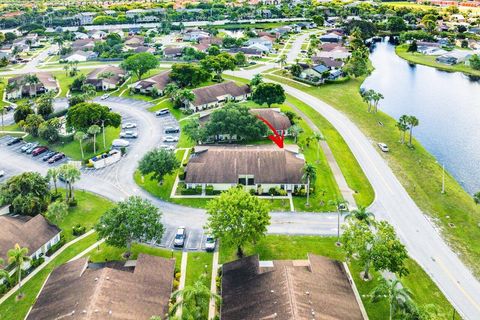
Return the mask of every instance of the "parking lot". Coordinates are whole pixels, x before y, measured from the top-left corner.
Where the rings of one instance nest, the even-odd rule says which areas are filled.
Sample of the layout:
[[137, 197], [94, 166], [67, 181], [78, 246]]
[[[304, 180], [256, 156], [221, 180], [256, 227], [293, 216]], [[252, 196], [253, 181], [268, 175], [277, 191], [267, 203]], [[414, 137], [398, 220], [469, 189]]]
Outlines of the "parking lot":
[[[206, 235], [202, 229], [189, 229], [187, 226], [186, 231], [187, 234], [183, 251], [204, 251], [205, 247]], [[165, 226], [164, 234], [160, 242], [154, 241], [148, 243], [148, 244], [164, 248], [168, 248], [181, 250], [183, 248], [175, 248], [173, 244], [177, 228], [176, 226]]]

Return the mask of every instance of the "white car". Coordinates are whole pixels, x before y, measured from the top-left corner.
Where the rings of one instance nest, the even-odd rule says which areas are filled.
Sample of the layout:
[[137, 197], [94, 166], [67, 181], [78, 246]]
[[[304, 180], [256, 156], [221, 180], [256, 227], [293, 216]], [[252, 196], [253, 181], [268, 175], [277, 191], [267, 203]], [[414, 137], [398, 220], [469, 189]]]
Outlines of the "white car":
[[0, 170], [0, 178], [4, 176], [5, 176], [5, 171], [4, 170]]
[[[26, 143], [25, 145], [21, 147], [21, 152], [25, 152], [36, 144], [32, 143]], [[37, 143], [36, 145], [38, 145]]]
[[120, 133], [120, 137], [123, 138], [136, 138], [138, 137], [138, 133], [133, 131], [124, 131]]
[[174, 239], [174, 247], [184, 247], [185, 243], [186, 235], [186, 228], [183, 226], [182, 226], [178, 228]]
[[389, 152], [389, 150], [388, 146], [384, 143], [378, 143], [378, 147], [379, 147], [381, 151], [385, 152]]
[[112, 141], [112, 147], [128, 147], [130, 143], [129, 141], [122, 139], [116, 139]]
[[174, 151], [175, 149], [175, 147], [170, 145], [166, 145], [165, 144], [158, 146], [162, 149], [168, 150], [170, 151]]
[[109, 96], [109, 94], [105, 94], [101, 96], [101, 100], [106, 100]]
[[178, 137], [170, 136], [165, 136], [163, 139], [164, 142], [178, 142]]
[[136, 123], [125, 123], [122, 125], [122, 129], [130, 129], [135, 128], [137, 127]]
[[215, 251], [216, 243], [216, 242], [215, 238], [211, 235], [207, 235], [205, 245], [205, 249], [207, 252], [211, 252]]

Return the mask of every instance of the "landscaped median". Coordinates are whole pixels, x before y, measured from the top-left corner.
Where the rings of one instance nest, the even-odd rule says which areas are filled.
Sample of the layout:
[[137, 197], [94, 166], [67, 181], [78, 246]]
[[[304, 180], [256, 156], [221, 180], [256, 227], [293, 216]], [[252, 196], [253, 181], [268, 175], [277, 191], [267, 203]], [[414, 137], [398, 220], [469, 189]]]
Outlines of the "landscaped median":
[[[471, 197], [448, 172], [445, 177], [445, 194], [441, 194], [442, 182], [442, 169], [431, 154], [414, 139], [414, 149], [400, 143], [401, 135], [396, 126], [396, 120], [381, 111], [375, 114], [367, 113], [367, 106], [359, 94], [359, 90], [364, 78], [359, 78], [346, 82], [326, 85], [316, 88], [303, 86], [286, 79], [280, 80], [285, 84], [305, 92], [324, 101], [347, 115], [373, 141], [380, 141], [386, 143], [390, 148], [390, 153], [381, 155], [388, 161], [389, 165], [411, 197], [422, 210], [433, 218], [435, 223], [440, 226], [444, 237], [459, 254], [460, 258], [470, 266], [476, 275], [480, 277], [480, 247], [477, 240], [480, 235], [478, 224], [480, 220], [480, 207], [475, 204]], [[267, 74], [266, 77], [278, 82], [278, 77]], [[338, 161], [340, 166], [342, 161]], [[379, 126], [380, 121], [383, 125]]]
[[[249, 245], [244, 248], [246, 255], [259, 254], [260, 260], [279, 260], [298, 259], [305, 260], [308, 253], [316, 254], [341, 261], [345, 261], [343, 250], [335, 245], [336, 239], [331, 237], [274, 235], [269, 235], [256, 243], [256, 245]], [[436, 313], [434, 319], [450, 319], [453, 308], [429, 277], [413, 260], [408, 259], [407, 264], [410, 274], [401, 278], [402, 284], [412, 292], [413, 301], [422, 308], [429, 309], [433, 308]], [[371, 303], [371, 292], [379, 283], [380, 274], [373, 272], [373, 280], [369, 281], [363, 281], [360, 277], [360, 272], [363, 268], [354, 260], [348, 264], [356, 286], [363, 302], [370, 320], [383, 320], [387, 318], [389, 313], [389, 308], [388, 304], [385, 300], [375, 303]], [[236, 248], [231, 248], [221, 245], [220, 252], [219, 263], [225, 263], [236, 259]]]
[[400, 45], [395, 48], [396, 54], [400, 57], [410, 62], [436, 68], [442, 70], [446, 71], [459, 72], [476, 76], [480, 76], [480, 70], [476, 70], [471, 67], [464, 64], [465, 63], [460, 63], [453, 65], [449, 65], [440, 63], [436, 61], [436, 56], [432, 55], [427, 55], [415, 52], [407, 52], [408, 45]]

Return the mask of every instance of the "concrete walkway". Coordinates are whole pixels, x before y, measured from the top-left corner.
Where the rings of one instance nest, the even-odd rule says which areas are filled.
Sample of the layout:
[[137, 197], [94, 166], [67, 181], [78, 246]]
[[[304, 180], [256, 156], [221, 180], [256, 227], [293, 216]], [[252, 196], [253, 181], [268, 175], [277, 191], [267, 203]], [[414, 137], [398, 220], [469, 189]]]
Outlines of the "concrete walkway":
[[[354, 191], [350, 189], [342, 172], [337, 162], [334, 157], [332, 152], [327, 142], [325, 141], [320, 141], [320, 145], [334, 176], [338, 186], [343, 198], [347, 201], [349, 205], [349, 209], [356, 209], [356, 203], [354, 197], [353, 198]], [[314, 124], [312, 120], [293, 104], [287, 103], [309, 126], [313, 131], [317, 133], [321, 133], [321, 130]]]
[[[217, 294], [217, 290], [216, 279], [218, 272], [219, 264], [218, 266], [219, 255], [218, 250], [214, 252], [213, 257], [212, 267], [211, 282], [211, 291], [213, 294]], [[209, 305], [209, 309], [208, 318], [210, 320], [215, 318], [216, 312], [216, 306], [215, 299], [211, 298]]]
[[[30, 280], [38, 273], [42, 270], [53, 260], [57, 257], [64, 251], [72, 245], [87, 237], [92, 234], [95, 230], [91, 230], [79, 237], [69, 242], [64, 245], [50, 257], [45, 257], [45, 261], [32, 272], [26, 278], [22, 279], [22, 284], [24, 285]], [[20, 288], [16, 285], [0, 299], [0, 305], [11, 296]]]
[[90, 252], [99, 246], [106, 241], [104, 240], [106, 239], [101, 239], [77, 255], [68, 261], [70, 262], [78, 259], [83, 257]]
[[[185, 286], [187, 267], [188, 255], [188, 251], [183, 251], [182, 254], [181, 268], [180, 270], [181, 276], [180, 278], [178, 290], [183, 290]], [[181, 318], [182, 312], [182, 308], [179, 308], [176, 313], [177, 317]], [[179, 297], [178, 296], [177, 301], [178, 302], [183, 297]]]

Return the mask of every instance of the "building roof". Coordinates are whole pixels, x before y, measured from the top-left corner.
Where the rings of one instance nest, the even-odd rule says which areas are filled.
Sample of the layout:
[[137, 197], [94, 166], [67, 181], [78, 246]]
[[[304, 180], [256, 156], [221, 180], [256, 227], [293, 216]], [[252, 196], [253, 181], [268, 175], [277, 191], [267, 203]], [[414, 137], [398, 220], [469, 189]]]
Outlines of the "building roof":
[[250, 93], [250, 88], [246, 85], [239, 86], [233, 81], [229, 81], [209, 86], [199, 88], [192, 90], [195, 95], [195, 99], [192, 104], [195, 106], [198, 106], [219, 101], [222, 98], [226, 96], [237, 97]]
[[[36, 85], [37, 89], [41, 86], [42, 86], [47, 89], [52, 90], [53, 90], [58, 88], [56, 80], [52, 74], [48, 72], [40, 72], [35, 74], [39, 80], [39, 84]], [[18, 84], [15, 86], [20, 86], [24, 89], [29, 90], [32, 85], [26, 85], [22, 84], [22, 83], [26, 76], [26, 74], [25, 74], [14, 77], [10, 78], [9, 77], [8, 82], [9, 84], [14, 83]], [[12, 90], [13, 91], [16, 89]]]
[[152, 87], [154, 87], [161, 91], [163, 91], [167, 84], [171, 81], [170, 78], [170, 70], [167, 70], [162, 72], [158, 74], [140, 81], [134, 84], [134, 87], [138, 89], [142, 88], [145, 89]]
[[14, 247], [17, 242], [22, 247], [28, 247], [30, 255], [34, 253], [45, 244], [62, 231], [59, 228], [49, 223], [41, 214], [34, 217], [24, 216], [16, 216], [2, 215], [0, 218], [0, 257], [6, 261], [7, 261], [7, 252]]
[[273, 261], [273, 268], [260, 267], [258, 255], [248, 257], [228, 263], [223, 265], [222, 280], [222, 302], [221, 316], [222, 320], [259, 319], [295, 320], [326, 319], [330, 320], [363, 320], [362, 313], [344, 268], [340, 262], [323, 257], [309, 254], [307, 261]]
[[97, 39], [92, 39], [88, 38], [90, 39], [79, 39], [72, 42], [71, 47], [75, 49], [74, 50], [81, 48], [87, 47], [91, 47], [93, 48], [95, 44], [95, 42], [100, 41]]
[[311, 68], [315, 71], [320, 74], [324, 73], [325, 72], [330, 70], [325, 66], [326, 65], [321, 64], [317, 65]]
[[125, 75], [125, 71], [121, 68], [116, 66], [105, 66], [107, 67], [103, 67], [97, 68], [93, 70], [87, 75], [86, 79], [91, 81], [100, 80], [99, 75], [111, 72], [114, 76], [107, 78], [103, 78], [102, 80], [106, 82], [114, 85], [118, 84]]
[[140, 254], [133, 272], [124, 267], [117, 268], [115, 264], [110, 264], [101, 268], [89, 268], [87, 258], [81, 258], [65, 264], [55, 269], [50, 275], [26, 319], [30, 320], [71, 319], [89, 319], [94, 320], [107, 319], [138, 320], [143, 319], [147, 320], [154, 315], [164, 316], [168, 311], [168, 304], [172, 289], [175, 264], [175, 260]]
[[251, 113], [260, 117], [264, 119], [270, 123], [276, 130], [286, 130], [291, 127], [291, 123], [288, 117], [277, 108], [261, 108], [257, 109], [250, 109]]
[[173, 55], [182, 54], [183, 52], [184, 47], [176, 47], [172, 46], [170, 47], [165, 47], [163, 50], [164, 55]]
[[312, 59], [314, 63], [318, 64], [322, 64], [330, 68], [338, 68], [343, 66], [344, 64], [344, 62], [339, 60], [337, 60], [327, 57], [321, 57], [313, 56]]
[[323, 44], [319, 45], [320, 49], [324, 51], [331, 51], [336, 50], [349, 51], [344, 46], [338, 43], [321, 43]]
[[234, 184], [238, 183], [239, 175], [254, 175], [256, 184], [302, 184], [302, 171], [305, 161], [302, 155], [286, 149], [281, 149], [273, 145], [245, 146], [234, 146], [217, 146], [195, 147], [195, 152], [190, 158], [186, 168], [185, 183], [221, 183]]

